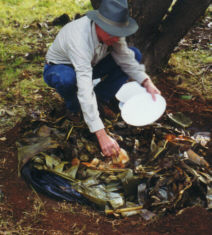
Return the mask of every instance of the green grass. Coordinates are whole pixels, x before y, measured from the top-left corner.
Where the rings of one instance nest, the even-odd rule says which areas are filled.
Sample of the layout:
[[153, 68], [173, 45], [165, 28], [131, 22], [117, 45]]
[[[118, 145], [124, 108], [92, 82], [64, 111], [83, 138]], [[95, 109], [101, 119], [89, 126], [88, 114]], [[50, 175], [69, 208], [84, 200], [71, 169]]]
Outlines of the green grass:
[[[48, 26], [48, 22], [52, 22], [57, 17], [65, 13], [69, 15], [70, 19], [74, 18], [76, 13], [83, 14], [88, 10], [92, 8], [89, 0], [5, 0], [1, 0], [0, 3], [0, 28], [1, 32], [0, 37], [0, 100], [1, 98], [0, 109], [5, 109], [16, 110], [16, 117], [1, 117], [0, 125], [1, 133], [15, 125], [16, 121], [28, 113], [28, 109], [38, 109], [43, 107], [47, 108], [52, 106], [50, 102], [52, 90], [47, 87], [43, 80], [42, 75], [44, 63], [44, 58], [48, 48], [50, 46], [61, 26]], [[41, 93], [47, 95], [46, 97], [42, 97]], [[27, 58], [27, 55], [32, 58]]]
[[169, 62], [169, 63], [172, 67], [171, 69], [178, 75], [172, 79], [178, 79], [180, 78], [182, 82], [178, 87], [185, 89], [190, 93], [195, 96], [198, 95], [203, 96], [209, 100], [212, 100], [212, 78], [210, 73], [208, 70], [212, 62], [211, 61], [211, 51], [207, 50], [198, 49], [197, 51], [191, 50], [182, 50], [176, 53], [172, 54], [172, 56]]

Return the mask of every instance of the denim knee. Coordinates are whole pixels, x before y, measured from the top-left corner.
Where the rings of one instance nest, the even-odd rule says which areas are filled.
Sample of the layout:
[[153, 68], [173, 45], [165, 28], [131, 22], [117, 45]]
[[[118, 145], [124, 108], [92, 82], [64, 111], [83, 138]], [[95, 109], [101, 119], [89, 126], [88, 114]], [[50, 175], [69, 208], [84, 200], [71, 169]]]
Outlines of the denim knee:
[[49, 73], [50, 66], [46, 64], [44, 67], [43, 77], [45, 82], [46, 82], [48, 86], [53, 87], [52, 85], [51, 76]]
[[60, 78], [57, 73], [50, 73], [44, 76], [44, 80], [49, 86], [53, 88], [57, 88], [57, 87], [60, 82]]
[[128, 47], [134, 52], [135, 56], [135, 59], [140, 63], [142, 58], [142, 54], [138, 48], [134, 47]]
[[45, 66], [44, 71], [44, 79], [47, 84], [52, 87], [57, 89], [66, 91], [74, 87], [76, 87], [76, 76], [75, 71], [71, 68], [67, 66], [61, 65], [56, 65], [58, 66], [48, 68], [50, 67]]

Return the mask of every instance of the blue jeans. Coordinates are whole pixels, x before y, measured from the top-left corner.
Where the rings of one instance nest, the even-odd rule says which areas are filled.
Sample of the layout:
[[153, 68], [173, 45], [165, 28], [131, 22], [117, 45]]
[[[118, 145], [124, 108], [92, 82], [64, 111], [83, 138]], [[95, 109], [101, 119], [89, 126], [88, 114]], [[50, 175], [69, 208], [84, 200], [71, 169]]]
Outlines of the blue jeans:
[[[51, 87], [55, 88], [56, 90], [64, 100], [68, 109], [73, 112], [76, 112], [80, 110], [79, 102], [77, 97], [76, 74], [74, 70], [71, 66], [62, 64], [55, 65], [45, 64], [43, 76], [46, 83]], [[123, 72], [120, 67], [115, 62], [110, 54], [100, 61], [97, 65], [93, 67], [93, 79], [101, 78], [104, 77], [103, 81], [102, 81], [95, 86], [94, 90], [98, 99], [106, 103], [110, 101], [115, 95], [120, 88], [128, 79], [128, 75]], [[142, 57], [141, 53], [138, 49], [134, 47], [129, 47], [135, 53], [135, 57], [138, 62], [140, 62]]]

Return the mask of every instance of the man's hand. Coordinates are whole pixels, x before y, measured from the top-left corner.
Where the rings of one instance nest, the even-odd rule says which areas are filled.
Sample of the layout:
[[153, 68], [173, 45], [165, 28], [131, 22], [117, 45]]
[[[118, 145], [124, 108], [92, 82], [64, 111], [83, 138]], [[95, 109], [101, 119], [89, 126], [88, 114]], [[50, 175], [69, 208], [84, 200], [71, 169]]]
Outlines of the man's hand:
[[107, 134], [105, 130], [106, 129], [102, 129], [95, 132], [96, 135], [100, 146], [103, 154], [104, 154], [104, 156], [110, 157], [114, 156], [118, 156], [119, 152], [120, 152], [120, 148], [118, 144], [114, 139], [107, 135]]
[[155, 94], [161, 94], [161, 93], [153, 83], [151, 80], [152, 79], [145, 79], [143, 83], [142, 82], [142, 86], [146, 88], [147, 92], [149, 92], [151, 94], [154, 101], [156, 100], [156, 98]]

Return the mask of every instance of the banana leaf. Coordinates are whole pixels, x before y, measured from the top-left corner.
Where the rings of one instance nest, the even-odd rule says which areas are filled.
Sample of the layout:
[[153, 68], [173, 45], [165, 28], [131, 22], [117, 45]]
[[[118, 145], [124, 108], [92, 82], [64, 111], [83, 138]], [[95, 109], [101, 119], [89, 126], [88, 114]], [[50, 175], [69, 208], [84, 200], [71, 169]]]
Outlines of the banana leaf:
[[[22, 164], [21, 173], [24, 179], [36, 190], [56, 199], [84, 203], [97, 206], [100, 210], [105, 210], [106, 214], [112, 214], [122, 216], [122, 217], [137, 214], [141, 215], [145, 220], [149, 220], [155, 216], [167, 213], [171, 211], [176, 212], [184, 207], [196, 204], [207, 207], [208, 209], [212, 209], [212, 192], [211, 187], [212, 175], [210, 166], [209, 153], [207, 156], [207, 143], [203, 146], [190, 136], [190, 132], [185, 130], [189, 122], [185, 125], [183, 116], [180, 114], [183, 129], [177, 128], [166, 123], [156, 123], [150, 126], [139, 128], [135, 128], [126, 126], [123, 128], [113, 128], [114, 123], [110, 123], [110, 134], [119, 140], [120, 146], [125, 147], [129, 154], [131, 160], [127, 166], [129, 168], [106, 168], [103, 163], [101, 168], [90, 168], [89, 164], [93, 158], [99, 159], [99, 161], [107, 164], [110, 160], [102, 157], [95, 142], [91, 140], [90, 136], [85, 129], [81, 128], [75, 127], [70, 130], [70, 122], [63, 119], [50, 125], [37, 122], [36, 129], [29, 131], [29, 125], [23, 139], [21, 139], [18, 149], [18, 155], [19, 159]], [[89, 162], [80, 163], [80, 155], [83, 160], [89, 160]], [[123, 131], [122, 139], [117, 137], [121, 134], [120, 130]], [[177, 118], [173, 114], [172, 119], [176, 122]], [[186, 156], [185, 152], [189, 152], [189, 156]], [[68, 133], [69, 138], [65, 139]], [[194, 152], [188, 151], [190, 148]], [[181, 144], [185, 142], [189, 144]]]
[[94, 203], [101, 208], [102, 208], [103, 210], [108, 203], [113, 207], [111, 208], [116, 208], [120, 207], [124, 205], [124, 200], [120, 193], [116, 193], [112, 192], [106, 190], [105, 186], [101, 184], [93, 186], [88, 186], [84, 185], [81, 181], [81, 183], [74, 186], [77, 191], [79, 192], [86, 198], [90, 201]]
[[207, 202], [207, 209], [212, 209], [212, 189], [211, 185], [209, 186], [208, 184], [207, 188], [207, 192], [206, 196]]
[[49, 149], [54, 149], [58, 147], [59, 145], [58, 143], [53, 140], [49, 137], [45, 138], [44, 137], [42, 138], [38, 138], [38, 142], [30, 145], [24, 146], [18, 148], [18, 164], [19, 174], [23, 165], [25, 164], [37, 154], [41, 152], [45, 151]]
[[184, 128], [188, 127], [192, 124], [192, 120], [188, 117], [182, 113], [180, 112], [176, 112], [178, 113], [173, 113], [175, 114], [171, 113], [167, 114], [168, 118], [175, 123], [183, 127]]

